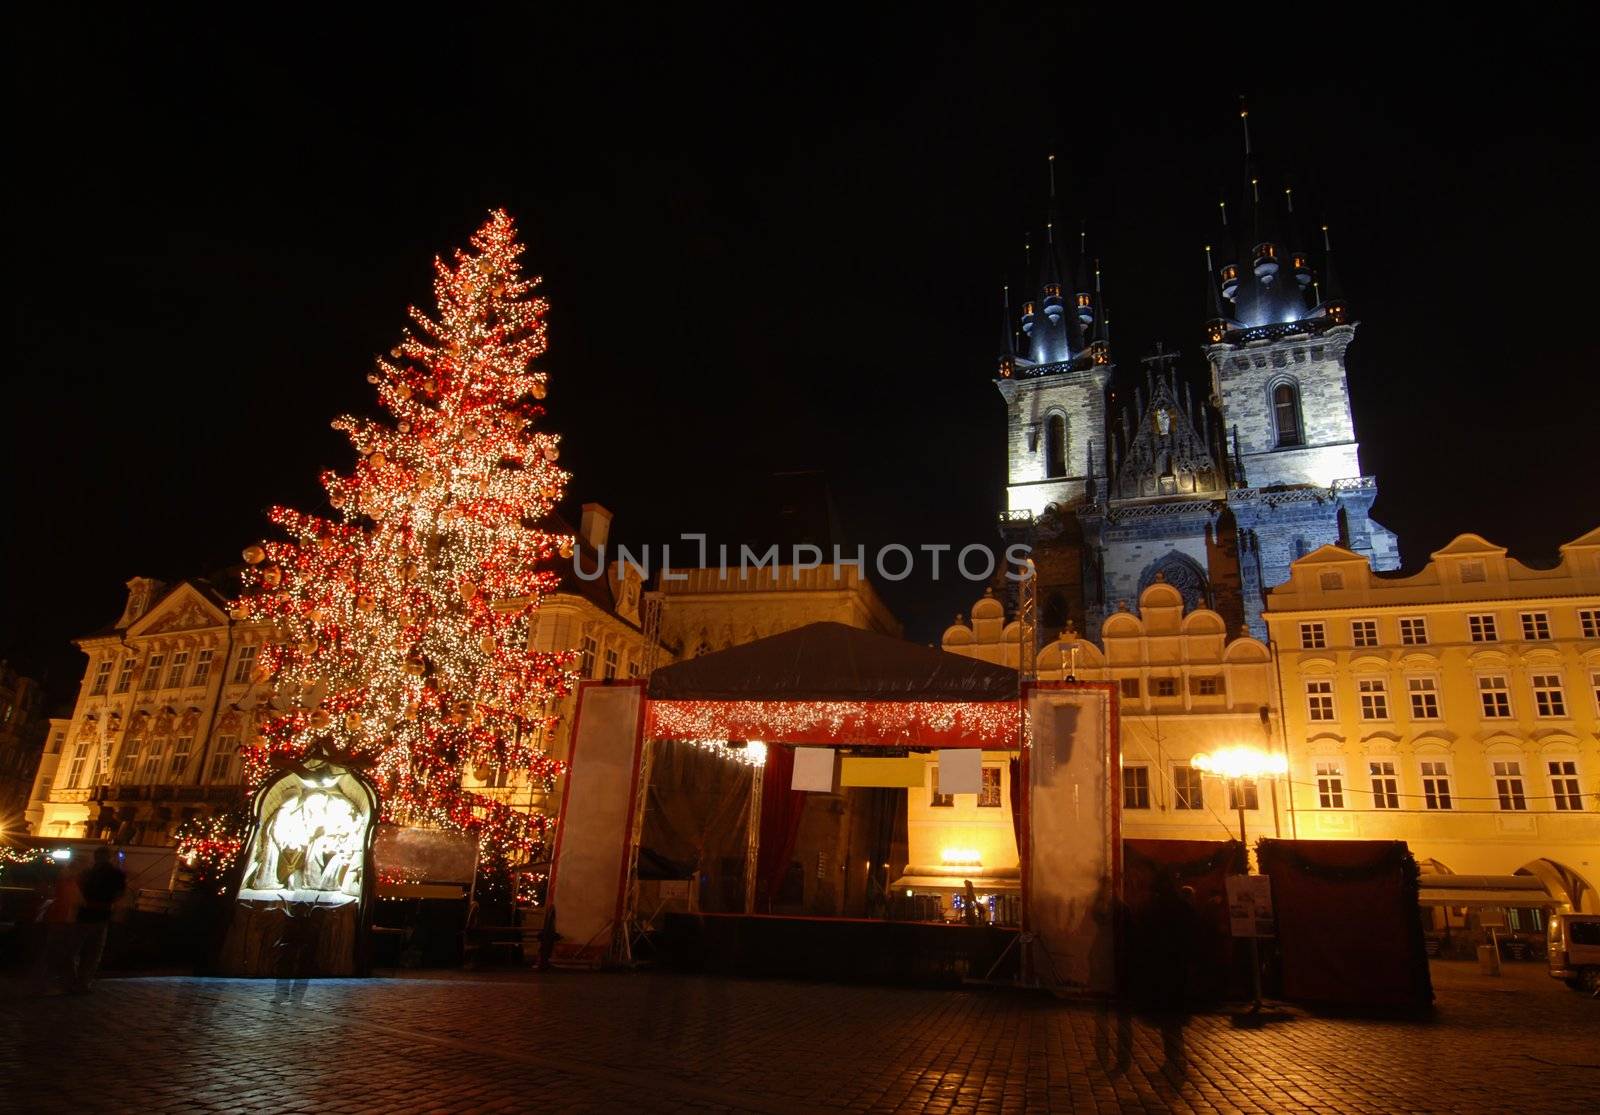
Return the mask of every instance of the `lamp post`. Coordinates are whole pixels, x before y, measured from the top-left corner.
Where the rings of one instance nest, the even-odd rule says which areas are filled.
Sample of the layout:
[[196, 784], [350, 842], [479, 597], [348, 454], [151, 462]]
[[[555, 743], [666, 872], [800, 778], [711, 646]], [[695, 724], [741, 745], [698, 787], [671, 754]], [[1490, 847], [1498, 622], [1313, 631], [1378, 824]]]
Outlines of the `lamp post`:
[[[1193, 756], [1190, 763], [1194, 768], [1226, 780], [1238, 810], [1240, 838], [1246, 857], [1246, 874], [1250, 874], [1249, 848], [1247, 843], [1244, 788], [1246, 783], [1255, 783], [1264, 778], [1287, 774], [1286, 756], [1269, 753], [1249, 746], [1235, 746]], [[1258, 937], [1252, 932], [1248, 939], [1250, 943], [1252, 986], [1254, 999], [1252, 1011], [1259, 1013], [1262, 1003]]]

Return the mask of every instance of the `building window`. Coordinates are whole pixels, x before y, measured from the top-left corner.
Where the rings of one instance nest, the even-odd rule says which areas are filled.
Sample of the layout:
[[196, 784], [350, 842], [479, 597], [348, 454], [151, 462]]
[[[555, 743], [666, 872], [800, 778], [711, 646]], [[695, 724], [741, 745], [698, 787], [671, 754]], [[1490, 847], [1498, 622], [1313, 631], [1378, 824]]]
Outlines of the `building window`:
[[68, 777], [66, 783], [66, 788], [75, 788], [81, 785], [87, 761], [90, 745], [86, 742], [80, 742], [75, 746], [70, 763]]
[[1220, 678], [1213, 675], [1197, 676], [1192, 678], [1192, 692], [1198, 696], [1216, 696], [1220, 694]]
[[1503, 675], [1484, 675], [1477, 679], [1483, 716], [1487, 718], [1498, 719], [1510, 718], [1512, 714], [1508, 681]]
[[1550, 760], [1548, 766], [1555, 809], [1562, 811], [1581, 811], [1583, 807], [1582, 798], [1575, 760]]
[[1360, 648], [1376, 647], [1378, 643], [1377, 621], [1372, 619], [1353, 620], [1351, 625], [1353, 646]]
[[1369, 768], [1374, 808], [1391, 810], [1399, 808], [1398, 782], [1393, 760], [1369, 761]]
[[939, 789], [938, 768], [936, 763], [931, 765], [931, 786], [930, 807], [952, 807], [954, 803], [954, 795], [941, 793]]
[[1519, 761], [1494, 761], [1492, 765], [1495, 787], [1500, 809], [1506, 811], [1523, 811], [1527, 809], [1525, 789]]
[[1578, 613], [1580, 624], [1581, 637], [1587, 639], [1600, 639], [1600, 609], [1581, 609]]
[[1066, 435], [1066, 421], [1062, 414], [1051, 414], [1046, 421], [1046, 478], [1061, 478], [1067, 475], [1066, 462], [1067, 458]]
[[171, 661], [166, 684], [167, 688], [181, 688], [189, 659], [189, 651], [175, 651]]
[[1204, 808], [1201, 772], [1184, 764], [1173, 766], [1174, 796], [1174, 808], [1180, 810], [1200, 810]]
[[129, 740], [125, 745], [118, 765], [117, 774], [120, 781], [131, 781], [139, 758], [140, 740]]
[[579, 672], [581, 677], [592, 677], [595, 669], [597, 646], [596, 640], [591, 636], [585, 635], [580, 642], [580, 655]]
[[630, 655], [627, 660], [627, 669], [628, 677], [633, 678], [640, 677], [641, 665], [637, 655]]
[[1272, 403], [1277, 447], [1293, 447], [1303, 445], [1298, 394], [1293, 384], [1280, 383], [1272, 391]]
[[1323, 808], [1339, 809], [1345, 806], [1341, 765], [1336, 761], [1318, 761], [1316, 765], [1316, 773], [1319, 804]]
[[1132, 677], [1121, 678], [1119, 682], [1121, 697], [1125, 699], [1137, 700], [1140, 696], [1141, 692], [1140, 679]]
[[1426, 621], [1425, 617], [1402, 617], [1399, 621], [1401, 645], [1424, 645], [1428, 642]]
[[218, 737], [216, 751], [212, 758], [209, 776], [209, 782], [213, 784], [227, 784], [235, 781], [233, 770], [234, 761], [239, 751], [239, 737], [231, 734]]
[[113, 660], [107, 659], [97, 665], [90, 692], [90, 696], [101, 696], [106, 694], [110, 683], [110, 675], [114, 665]]
[[1525, 612], [1520, 615], [1523, 637], [1525, 641], [1545, 641], [1551, 638], [1548, 612]]
[[159, 740], [152, 740], [149, 745], [149, 749], [144, 758], [142, 781], [147, 784], [153, 784], [158, 780], [164, 752], [164, 742]]
[[1259, 810], [1259, 797], [1257, 784], [1252, 780], [1229, 780], [1229, 808], [1236, 811], [1241, 808], [1248, 810]]
[[48, 751], [49, 754], [59, 754], [62, 748], [66, 734], [65, 730], [58, 730], [52, 735]]
[[170, 765], [170, 778], [175, 781], [180, 780], [186, 772], [193, 742], [193, 737], [179, 737], [175, 743]]
[[1177, 680], [1169, 677], [1152, 678], [1152, 686], [1153, 696], [1160, 697], [1172, 697], [1177, 695]]
[[1468, 619], [1470, 640], [1475, 643], [1496, 641], [1498, 637], [1496, 618], [1492, 613], [1468, 615]]
[[1335, 718], [1332, 680], [1318, 679], [1305, 682], [1309, 719], [1314, 722], [1332, 722]]
[[244, 684], [250, 682], [259, 647], [255, 645], [246, 645], [240, 647], [231, 679], [231, 684]]
[[1125, 809], [1145, 810], [1150, 808], [1149, 767], [1142, 765], [1125, 765], [1123, 769], [1123, 804]]
[[1412, 719], [1427, 720], [1439, 719], [1440, 714], [1437, 686], [1435, 679], [1431, 677], [1414, 677], [1406, 679], [1409, 696]]
[[1566, 716], [1564, 692], [1559, 674], [1533, 674], [1531, 680], [1536, 704], [1537, 716], [1544, 718], [1557, 718]]
[[1442, 761], [1423, 761], [1420, 765], [1425, 806], [1429, 810], [1451, 810], [1452, 806], [1449, 778], [1446, 763]]
[[1597, 713], [1600, 713], [1600, 671], [1595, 671], [1590, 674], [1592, 693]]
[[1321, 622], [1306, 622], [1300, 624], [1300, 639], [1302, 649], [1326, 649], [1326, 626]]
[[137, 659], [131, 656], [123, 658], [114, 689], [114, 693], [119, 694], [127, 693], [131, 687], [133, 675], [136, 667]]
[[1001, 786], [1002, 773], [1000, 768], [987, 766], [982, 768], [981, 774], [982, 782], [977, 804], [983, 808], [998, 808], [1002, 805]]
[[609, 680], [618, 677], [619, 656], [617, 650], [609, 647], [603, 654], [603, 678]]
[[1358, 690], [1360, 701], [1361, 719], [1366, 720], [1386, 720], [1390, 718], [1387, 701], [1387, 684], [1385, 679], [1379, 678], [1358, 679]]
[[141, 691], [153, 691], [158, 687], [161, 670], [165, 660], [165, 655], [161, 653], [152, 653], [147, 662], [145, 673], [141, 682]]
[[214, 654], [213, 649], [203, 649], [198, 652], [194, 674], [190, 682], [191, 686], [197, 687], [205, 684], [208, 680]]

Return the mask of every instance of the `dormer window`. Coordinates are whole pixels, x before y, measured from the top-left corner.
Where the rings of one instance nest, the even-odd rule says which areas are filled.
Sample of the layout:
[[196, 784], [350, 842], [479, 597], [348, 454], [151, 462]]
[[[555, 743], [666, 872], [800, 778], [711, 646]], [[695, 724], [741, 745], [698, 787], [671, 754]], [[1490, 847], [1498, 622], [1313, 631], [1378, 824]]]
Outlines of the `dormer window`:
[[1298, 394], [1293, 384], [1281, 383], [1272, 389], [1272, 409], [1275, 433], [1275, 446], [1280, 448], [1304, 445], [1302, 430]]

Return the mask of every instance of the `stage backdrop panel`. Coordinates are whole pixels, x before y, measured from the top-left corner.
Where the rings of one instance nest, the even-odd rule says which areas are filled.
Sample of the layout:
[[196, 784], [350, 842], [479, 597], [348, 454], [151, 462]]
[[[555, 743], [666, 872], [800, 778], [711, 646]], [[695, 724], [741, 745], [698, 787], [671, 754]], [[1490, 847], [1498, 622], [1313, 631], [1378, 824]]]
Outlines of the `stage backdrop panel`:
[[1022, 858], [1028, 928], [1035, 932], [1048, 962], [1041, 956], [1034, 965], [1038, 978], [1048, 984], [1105, 994], [1115, 990], [1114, 902], [1118, 877], [1120, 807], [1114, 701], [1109, 685], [1063, 682], [1031, 685], [1026, 696], [1032, 743], [1025, 754], [1027, 849]]
[[600, 959], [608, 953], [615, 924], [621, 918], [625, 869], [639, 774], [643, 711], [642, 684], [604, 685], [585, 683], [580, 689], [570, 767], [564, 796], [549, 899], [556, 912], [562, 953]]
[[835, 752], [832, 748], [795, 747], [794, 752], [794, 766], [791, 784], [791, 790], [813, 792], [831, 792], [833, 788]]

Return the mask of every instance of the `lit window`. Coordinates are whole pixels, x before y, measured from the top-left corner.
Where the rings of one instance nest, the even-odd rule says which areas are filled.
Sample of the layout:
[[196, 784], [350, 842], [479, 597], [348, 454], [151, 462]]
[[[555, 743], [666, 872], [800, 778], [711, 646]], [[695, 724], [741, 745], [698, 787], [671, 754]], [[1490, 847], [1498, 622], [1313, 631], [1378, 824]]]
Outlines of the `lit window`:
[[1173, 766], [1174, 794], [1174, 808], [1180, 810], [1200, 810], [1204, 808], [1201, 772], [1185, 764]]
[[1216, 696], [1220, 694], [1220, 679], [1216, 676], [1197, 676], [1192, 679], [1193, 693], [1198, 696]]
[[160, 653], [152, 653], [149, 657], [144, 675], [141, 682], [141, 689], [145, 691], [155, 690], [158, 686], [162, 667], [165, 660], [165, 655]]
[[175, 781], [181, 779], [186, 771], [193, 743], [193, 737], [179, 737], [175, 743], [170, 765], [170, 777]]
[[1306, 622], [1300, 624], [1300, 636], [1302, 649], [1323, 649], [1327, 646], [1325, 625], [1320, 622]]
[[171, 661], [166, 683], [166, 688], [181, 688], [189, 659], [189, 652], [185, 650], [175, 652]]
[[1303, 444], [1298, 395], [1293, 385], [1285, 383], [1276, 386], [1272, 393], [1273, 412], [1277, 447], [1291, 447]]
[[985, 766], [981, 770], [982, 783], [977, 803], [979, 807], [990, 808], [997, 808], [1001, 806], [1001, 768]]
[[1508, 680], [1502, 675], [1484, 675], [1477, 679], [1483, 717], [1498, 719], [1510, 718], [1512, 714]]
[[246, 645], [240, 647], [231, 679], [231, 684], [244, 684], [252, 681], [252, 675], [259, 648], [255, 645]]
[[1259, 810], [1259, 798], [1257, 785], [1254, 780], [1229, 781], [1229, 809], [1236, 811], [1242, 807], [1247, 810]]
[[1600, 639], [1600, 609], [1583, 609], [1578, 612], [1580, 623], [1581, 637], [1587, 639]]
[[1123, 767], [1123, 804], [1125, 809], [1150, 809], [1149, 768], [1143, 765], [1128, 765]]
[[1153, 695], [1159, 697], [1174, 697], [1177, 692], [1177, 684], [1176, 679], [1168, 677], [1152, 679], [1152, 687]]
[[579, 673], [581, 677], [592, 677], [594, 672], [597, 652], [597, 644], [595, 638], [586, 635], [582, 637], [580, 644], [580, 654]]
[[74, 788], [82, 784], [82, 780], [87, 761], [90, 745], [86, 742], [81, 742], [76, 745], [71, 758], [68, 777], [66, 783], [66, 788]]
[[1575, 760], [1553, 760], [1548, 762], [1548, 766], [1555, 809], [1562, 811], [1581, 811], [1583, 807], [1582, 797]]
[[205, 684], [208, 680], [214, 654], [213, 649], [203, 649], [198, 652], [194, 674], [191, 680], [190, 684], [197, 687]]
[[1491, 642], [1498, 639], [1496, 618], [1493, 613], [1477, 614], [1468, 616], [1469, 635], [1471, 642]]
[[1121, 696], [1125, 699], [1138, 699], [1141, 693], [1140, 678], [1123, 678], [1119, 681]]
[[1437, 720], [1440, 714], [1436, 681], [1430, 677], [1414, 677], [1406, 679], [1410, 702], [1411, 714], [1414, 719]]
[[1450, 810], [1452, 806], [1450, 785], [1446, 763], [1442, 761], [1423, 761], [1420, 765], [1425, 806], [1429, 810]]
[[1309, 719], [1314, 722], [1329, 722], [1335, 719], [1333, 691], [1333, 684], [1331, 680], [1319, 679], [1305, 682]]
[[1422, 617], [1402, 617], [1399, 622], [1401, 641], [1402, 645], [1423, 645], [1427, 643], [1427, 632], [1426, 619]]
[[109, 687], [110, 675], [115, 663], [108, 658], [97, 665], [90, 692], [91, 697], [105, 695]]
[[1519, 761], [1495, 761], [1492, 765], [1496, 791], [1500, 809], [1507, 811], [1524, 811], [1527, 807], [1525, 789]]
[[1531, 679], [1536, 705], [1537, 715], [1546, 718], [1557, 718], [1566, 716], [1564, 692], [1559, 674], [1534, 674]]
[[619, 658], [617, 650], [608, 647], [603, 656], [603, 678], [608, 680], [616, 678], [618, 674]]
[[1369, 772], [1373, 797], [1373, 806], [1377, 809], [1399, 809], [1398, 783], [1394, 762], [1387, 760], [1369, 762]]
[[1385, 679], [1379, 678], [1358, 679], [1358, 691], [1360, 699], [1361, 719], [1366, 720], [1386, 720], [1390, 717], [1387, 702], [1387, 684]]
[[1322, 808], [1341, 808], [1345, 806], [1341, 765], [1336, 761], [1319, 761], [1316, 765], [1317, 786], [1319, 803]]
[[1542, 641], [1551, 639], [1549, 616], [1548, 612], [1525, 612], [1520, 615], [1523, 637], [1525, 641]]
[[1361, 619], [1352, 621], [1352, 645], [1359, 648], [1377, 647], [1378, 643], [1378, 636], [1377, 621], [1373, 619]]

